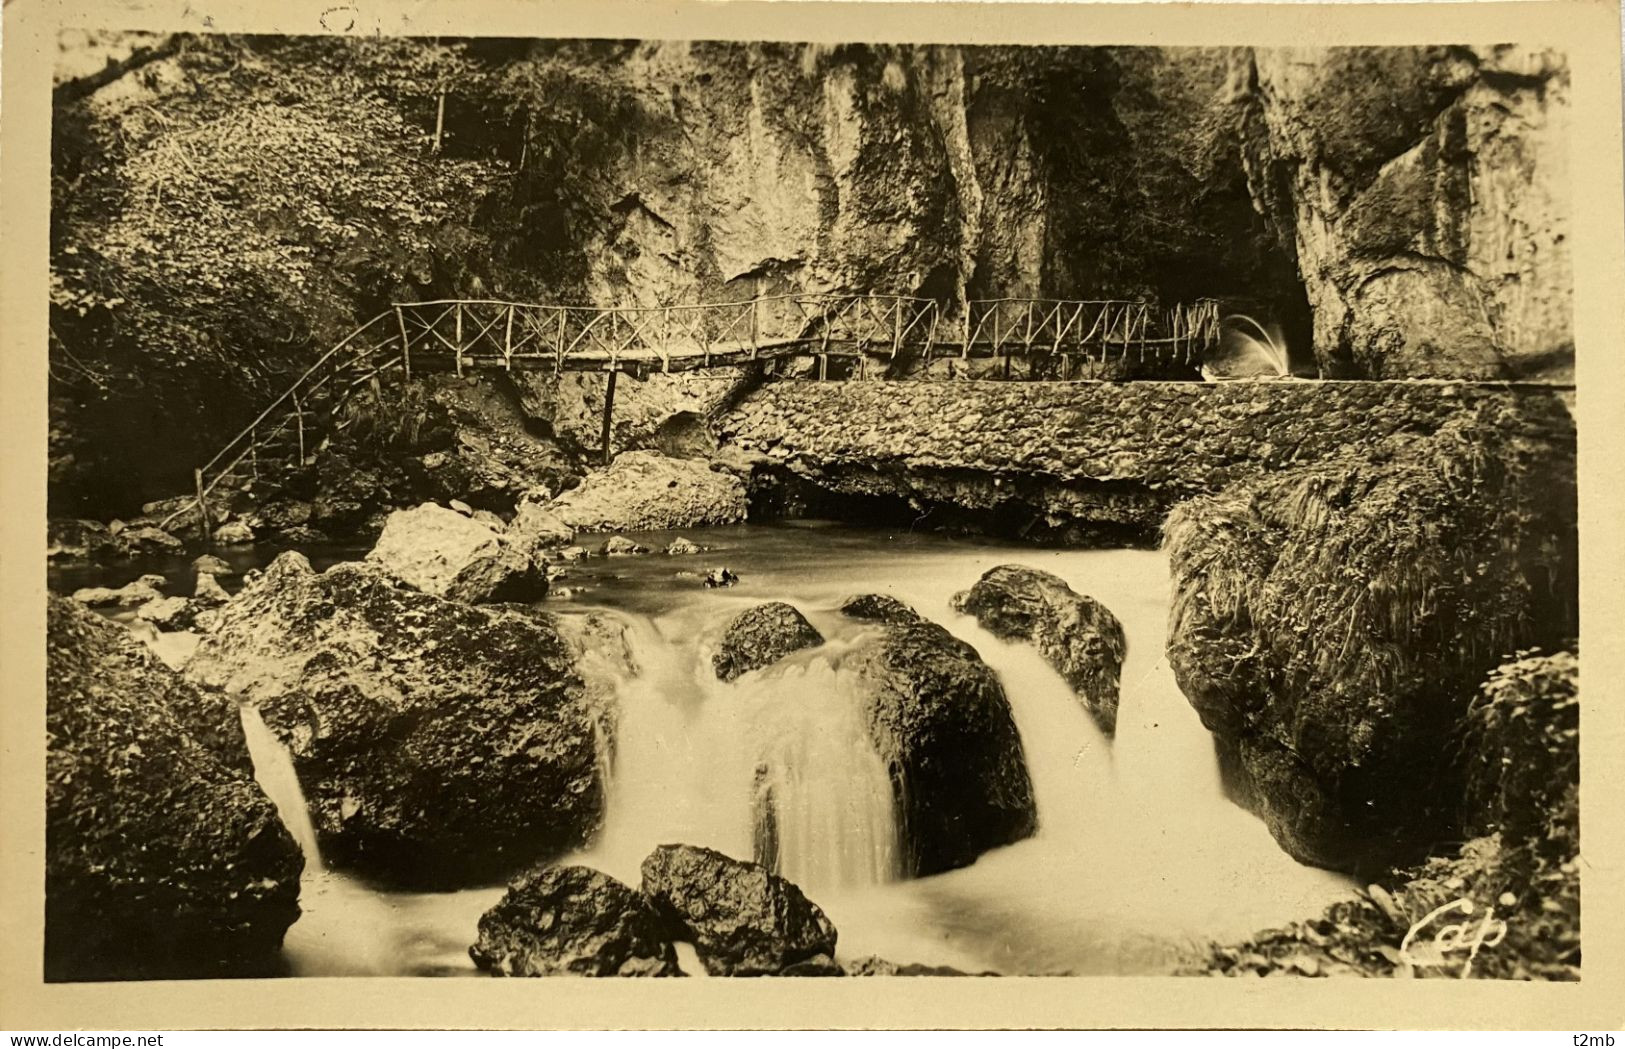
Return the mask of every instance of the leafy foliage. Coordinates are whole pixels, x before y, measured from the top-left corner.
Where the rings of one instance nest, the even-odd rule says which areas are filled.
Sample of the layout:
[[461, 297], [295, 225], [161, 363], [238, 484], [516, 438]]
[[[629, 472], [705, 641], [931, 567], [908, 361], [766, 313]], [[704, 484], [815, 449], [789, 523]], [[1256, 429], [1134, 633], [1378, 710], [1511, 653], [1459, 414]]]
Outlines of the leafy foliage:
[[52, 284], [53, 513], [88, 504], [102, 511], [188, 486], [190, 467], [318, 352], [393, 299], [501, 293], [523, 298], [582, 272], [575, 230], [598, 208], [594, 159], [604, 160], [636, 130], [635, 99], [590, 61], [601, 44], [535, 50], [529, 42], [212, 36], [181, 39], [175, 52], [58, 109], [54, 115]]

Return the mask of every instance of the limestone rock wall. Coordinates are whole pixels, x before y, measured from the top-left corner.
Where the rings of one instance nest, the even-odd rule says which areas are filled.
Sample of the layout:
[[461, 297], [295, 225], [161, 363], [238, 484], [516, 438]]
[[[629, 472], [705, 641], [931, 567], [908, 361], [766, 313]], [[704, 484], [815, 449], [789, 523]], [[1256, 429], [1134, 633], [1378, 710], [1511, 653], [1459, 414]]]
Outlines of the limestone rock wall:
[[1508, 46], [1406, 48], [1256, 49], [1242, 60], [1248, 110], [1244, 155], [1252, 196], [1293, 252], [1314, 314], [1314, 345], [1325, 373], [1369, 378], [1561, 376], [1572, 369], [1571, 271], [1567, 240], [1569, 224], [1566, 63], [1560, 54]]

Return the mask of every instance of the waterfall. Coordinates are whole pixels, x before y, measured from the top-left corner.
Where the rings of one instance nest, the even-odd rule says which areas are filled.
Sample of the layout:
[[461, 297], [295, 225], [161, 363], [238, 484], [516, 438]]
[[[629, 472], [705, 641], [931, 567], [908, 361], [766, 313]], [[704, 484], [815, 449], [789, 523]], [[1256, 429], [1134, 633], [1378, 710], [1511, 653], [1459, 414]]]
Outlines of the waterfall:
[[628, 634], [640, 673], [619, 680], [615, 751], [602, 830], [581, 860], [636, 885], [640, 861], [659, 844], [677, 842], [711, 847], [737, 858], [755, 859], [810, 891], [876, 885], [894, 879], [899, 855], [894, 802], [887, 771], [868, 737], [863, 710], [864, 694], [856, 672], [839, 666], [853, 643], [836, 641], [726, 684], [714, 679], [705, 645], [668, 640], [689, 633], [680, 621], [636, 619]]
[[246, 703], [239, 706], [240, 719], [256, 780], [273, 803], [284, 825], [296, 840], [305, 858], [307, 872], [323, 869], [316, 833], [310, 817], [307, 804], [288, 750], [265, 724], [257, 707]]
[[[746, 582], [726, 594], [677, 581], [665, 559], [594, 560], [577, 569], [624, 627], [625, 649], [588, 654], [590, 688], [603, 691], [597, 744], [606, 805], [599, 832], [585, 850], [553, 860], [593, 866], [635, 888], [643, 859], [659, 844], [706, 845], [740, 859], [759, 859], [800, 886], [839, 929], [838, 960], [875, 954], [894, 961], [1017, 974], [1166, 972], [1188, 949], [1212, 939], [1227, 941], [1317, 913], [1351, 889], [1347, 878], [1297, 864], [1276, 845], [1263, 823], [1225, 798], [1213, 744], [1163, 659], [1169, 587], [1167, 555], [1149, 551], [1045, 551], [842, 530], [809, 537], [805, 530], [752, 527], [727, 557]], [[890, 593], [975, 647], [1002, 683], [1022, 743], [1039, 817], [1033, 837], [985, 853], [965, 868], [917, 879], [900, 872], [901, 830], [892, 785], [866, 731], [864, 685], [852, 662], [878, 629], [835, 612], [845, 598], [860, 593]], [[283, 949], [293, 972], [311, 975], [473, 974], [466, 952], [482, 912], [502, 898], [501, 884], [441, 892], [409, 892], [374, 886], [354, 875], [322, 869], [290, 756], [250, 707], [241, 712], [258, 779], [310, 857], [299, 903], [305, 914], [289, 930]], [[993, 566], [1011, 561], [1051, 571], [1114, 611], [1128, 636], [1116, 737], [1108, 740], [1064, 681], [1026, 641], [1002, 641], [951, 608], [950, 598]], [[772, 599], [787, 599], [806, 615], [827, 641], [727, 683], [717, 681], [709, 659], [723, 624], [743, 608]], [[690, 946], [678, 945], [684, 971], [701, 972]]]
[[754, 707], [746, 737], [748, 753], [758, 754], [754, 794], [758, 827], [772, 827], [771, 842], [757, 835], [756, 859], [801, 886], [841, 889], [882, 884], [896, 878], [899, 852], [894, 798], [886, 768], [870, 740], [863, 712], [864, 690], [858, 674], [823, 657], [746, 676], [736, 687]]

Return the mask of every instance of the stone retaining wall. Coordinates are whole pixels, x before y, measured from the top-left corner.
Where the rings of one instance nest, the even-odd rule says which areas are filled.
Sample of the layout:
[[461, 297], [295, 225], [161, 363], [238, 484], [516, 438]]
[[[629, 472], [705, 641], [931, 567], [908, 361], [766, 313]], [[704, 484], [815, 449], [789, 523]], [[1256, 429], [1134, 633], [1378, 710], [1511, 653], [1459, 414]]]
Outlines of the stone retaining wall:
[[714, 422], [719, 438], [755, 459], [758, 478], [845, 497], [871, 497], [922, 512], [1000, 518], [993, 530], [1082, 540], [1090, 530], [1124, 529], [1150, 536], [1173, 503], [1269, 471], [1364, 450], [1388, 440], [1431, 435], [1451, 419], [1467, 413], [1494, 427], [1527, 431], [1531, 437], [1573, 442], [1570, 394], [1546, 388], [1437, 382], [1040, 383], [1036, 382], [790, 381], [766, 385]]

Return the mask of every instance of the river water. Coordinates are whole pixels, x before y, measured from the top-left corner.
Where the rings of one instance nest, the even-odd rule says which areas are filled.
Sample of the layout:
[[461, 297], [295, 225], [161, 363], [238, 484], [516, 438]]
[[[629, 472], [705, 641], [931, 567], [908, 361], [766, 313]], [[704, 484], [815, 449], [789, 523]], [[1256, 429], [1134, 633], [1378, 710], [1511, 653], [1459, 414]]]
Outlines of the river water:
[[[603, 828], [588, 850], [562, 860], [594, 866], [635, 886], [640, 862], [657, 844], [705, 844], [746, 860], [759, 849], [758, 797], [770, 793], [779, 868], [829, 914], [839, 931], [839, 960], [878, 955], [889, 960], [1009, 974], [1162, 972], [1212, 939], [1234, 939], [1317, 912], [1352, 888], [1343, 877], [1298, 864], [1280, 850], [1260, 821], [1225, 799], [1210, 738], [1177, 688], [1163, 655], [1169, 594], [1167, 559], [1160, 552], [1131, 550], [1061, 551], [802, 523], [688, 532], [709, 549], [699, 556], [591, 559], [562, 582], [583, 591], [571, 600], [546, 603], [553, 612], [610, 609], [624, 620], [635, 673], [617, 676], [619, 708]], [[843, 599], [859, 593], [890, 593], [971, 644], [999, 676], [1011, 704], [1035, 791], [1040, 827], [1028, 840], [986, 853], [967, 868], [923, 878], [903, 878], [889, 781], [863, 727], [861, 687], [843, 661], [871, 629], [834, 612]], [[439, 894], [390, 891], [321, 867], [313, 847], [300, 903], [305, 913], [288, 933], [284, 952], [295, 975], [472, 974], [466, 952], [480, 914], [501, 897], [500, 885]], [[1122, 622], [1128, 639], [1116, 740], [1106, 740], [1063, 680], [1026, 643], [1001, 641], [950, 609], [950, 597], [1005, 562], [1045, 569], [1106, 604]], [[734, 613], [766, 600], [791, 601], [826, 635], [826, 644], [724, 685], [710, 671], [710, 654], [722, 626]], [[259, 776], [282, 808], [291, 805], [286, 766], [265, 757], [265, 738], [254, 739]], [[707, 590], [697, 574], [723, 564], [741, 576], [733, 589]], [[670, 536], [643, 537], [658, 549]]]

